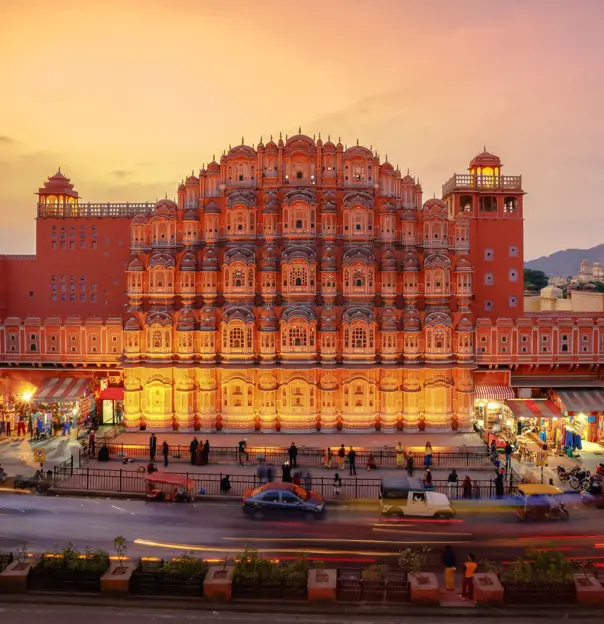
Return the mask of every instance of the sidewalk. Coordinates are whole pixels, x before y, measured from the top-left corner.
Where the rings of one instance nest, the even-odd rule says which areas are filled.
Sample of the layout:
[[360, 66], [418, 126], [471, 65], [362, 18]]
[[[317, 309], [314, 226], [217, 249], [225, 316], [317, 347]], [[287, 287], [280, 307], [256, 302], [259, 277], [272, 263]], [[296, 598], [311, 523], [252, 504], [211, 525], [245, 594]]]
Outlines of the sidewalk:
[[80, 444], [74, 435], [62, 437], [58, 436], [45, 441], [30, 440], [29, 435], [25, 437], [6, 437], [0, 438], [0, 463], [8, 475], [32, 475], [40, 467], [40, 463], [34, 458], [34, 449], [43, 449], [45, 453], [44, 469], [48, 470], [71, 456], [73, 452], [77, 454], [80, 448]]

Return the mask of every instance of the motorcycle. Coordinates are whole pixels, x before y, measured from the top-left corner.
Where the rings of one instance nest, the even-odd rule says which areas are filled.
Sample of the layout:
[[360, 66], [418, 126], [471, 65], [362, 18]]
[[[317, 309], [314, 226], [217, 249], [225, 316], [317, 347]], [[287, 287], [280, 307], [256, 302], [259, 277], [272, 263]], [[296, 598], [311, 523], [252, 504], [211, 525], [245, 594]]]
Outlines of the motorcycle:
[[589, 488], [590, 483], [590, 479], [591, 473], [587, 470], [578, 470], [570, 477], [569, 482], [570, 487], [576, 490]]
[[557, 472], [559, 480], [563, 482], [567, 482], [570, 478], [572, 476], [572, 472], [568, 470], [563, 466], [558, 464], [557, 468]]
[[604, 465], [603, 463], [599, 463], [596, 468], [596, 475], [600, 477], [604, 477]]
[[25, 489], [34, 490], [40, 494], [45, 494], [51, 486], [50, 481], [44, 478], [44, 475], [42, 471], [38, 470], [32, 477], [25, 477], [21, 475], [16, 475], [14, 481], [13, 487], [16, 489]]

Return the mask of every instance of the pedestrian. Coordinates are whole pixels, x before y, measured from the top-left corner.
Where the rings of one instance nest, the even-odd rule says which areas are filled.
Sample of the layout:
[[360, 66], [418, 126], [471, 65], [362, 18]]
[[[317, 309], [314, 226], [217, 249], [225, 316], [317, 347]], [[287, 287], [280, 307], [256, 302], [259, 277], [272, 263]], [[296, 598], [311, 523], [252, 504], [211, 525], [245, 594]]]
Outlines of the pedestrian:
[[495, 463], [498, 457], [498, 451], [496, 441], [494, 438], [491, 442], [490, 449], [492, 460]]
[[324, 459], [324, 466], [328, 469], [332, 468], [331, 467], [333, 454], [332, 453], [331, 448], [328, 447], [325, 454]]
[[0, 420], [0, 436], [4, 435], [5, 429], [5, 422], [4, 420]]
[[301, 485], [301, 475], [299, 471], [296, 471], [294, 474], [293, 478], [293, 482], [296, 486], [300, 487]]
[[285, 483], [292, 483], [291, 468], [288, 461], [287, 463], [287, 461], [283, 464], [282, 469], [282, 482]]
[[312, 491], [312, 475], [309, 469], [306, 469], [306, 470], [304, 474], [304, 488], [309, 496]]
[[11, 422], [12, 421], [8, 420], [6, 422], [6, 429], [5, 427], [7, 437], [10, 437], [11, 433]]
[[399, 469], [403, 466], [404, 456], [404, 448], [401, 442], [399, 441], [395, 448], [395, 456], [396, 468]]
[[424, 475], [424, 487], [426, 491], [433, 491], [432, 476], [430, 469], [431, 468], [426, 468]]
[[428, 441], [425, 446], [424, 463], [425, 467], [428, 468], [431, 466], [432, 462], [432, 450], [431, 443]]
[[445, 587], [446, 591], [455, 591], [455, 585], [456, 557], [451, 545], [446, 545], [444, 551], [442, 561], [445, 572]]
[[202, 455], [202, 465], [208, 465], [209, 462], [210, 446], [209, 440], [206, 439], [205, 443], [203, 444]]
[[509, 439], [506, 443], [505, 447], [505, 451], [506, 469], [509, 469], [511, 466], [511, 457], [513, 449], [509, 441]]
[[456, 494], [457, 487], [458, 481], [458, 475], [455, 469], [453, 469], [449, 475], [447, 480], [448, 484], [448, 488], [449, 498], [451, 499], [455, 498], [454, 494]]
[[297, 468], [297, 460], [298, 448], [296, 447], [295, 442], [292, 441], [292, 442], [288, 450], [288, 455], [290, 464], [293, 469]]
[[169, 447], [167, 441], [164, 440], [163, 444], [162, 445], [162, 453], [164, 460], [164, 467], [168, 467], [168, 463]]
[[261, 461], [257, 466], [257, 470], [256, 472], [258, 479], [259, 486], [262, 486], [263, 484], [266, 480], [266, 472], [267, 474], [265, 463], [264, 465]]
[[474, 554], [469, 553], [467, 559], [464, 564], [464, 575], [462, 589], [462, 597], [473, 601], [473, 585], [474, 575], [478, 566], [477, 565]]
[[268, 465], [267, 463], [266, 471], [267, 483], [271, 483], [274, 482], [275, 475], [275, 471], [273, 466], [270, 462]]
[[22, 414], [19, 418], [17, 426], [17, 435], [19, 436], [24, 435], [25, 437], [26, 433], [26, 427], [24, 417]]
[[32, 418], [31, 419], [31, 415], [28, 422], [28, 428], [30, 436], [30, 440], [32, 440], [34, 436], [34, 426]]
[[155, 458], [157, 445], [157, 439], [155, 435], [155, 433], [152, 433], [150, 437], [149, 444], [149, 450], [150, 458], [151, 462], [153, 462]]
[[356, 476], [356, 453], [352, 446], [351, 446], [349, 451], [348, 454], [349, 472], [350, 476]]
[[96, 453], [96, 435], [94, 430], [91, 430], [89, 435], [88, 444], [89, 455], [90, 457], [94, 457]]
[[196, 437], [194, 437], [190, 444], [190, 461], [191, 465], [195, 465], [196, 461], [196, 455], [199, 444], [199, 443]]
[[335, 498], [339, 498], [340, 492], [341, 494], [342, 482], [339, 473], [335, 473], [334, 478], [334, 483], [333, 481], [334, 488]]
[[367, 470], [376, 470], [377, 468], [377, 464], [372, 452], [370, 452], [368, 457], [367, 464]]
[[409, 478], [413, 476], [414, 466], [414, 461], [413, 457], [409, 452], [407, 459], [407, 463], [406, 467]]
[[346, 454], [346, 453], [344, 445], [343, 443], [338, 451], [338, 464], [339, 470], [343, 470], [344, 469]]
[[247, 439], [242, 439], [238, 444], [238, 459], [240, 466], [244, 466], [244, 459], [248, 460], [249, 459], [247, 451]]
[[220, 481], [220, 494], [223, 495], [228, 495], [229, 492], [231, 488], [230, 479], [229, 475], [225, 475]]
[[463, 498], [468, 500], [472, 498], [472, 481], [469, 475], [468, 475], [464, 478], [462, 489], [463, 487]]
[[502, 499], [504, 495], [504, 483], [503, 476], [501, 473], [496, 476], [495, 481], [495, 491], [497, 499]]

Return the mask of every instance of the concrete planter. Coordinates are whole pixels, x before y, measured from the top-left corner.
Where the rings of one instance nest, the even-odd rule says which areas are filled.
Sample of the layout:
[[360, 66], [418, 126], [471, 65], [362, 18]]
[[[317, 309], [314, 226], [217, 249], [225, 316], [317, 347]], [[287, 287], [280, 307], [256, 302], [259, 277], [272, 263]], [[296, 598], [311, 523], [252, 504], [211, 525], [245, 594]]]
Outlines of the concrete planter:
[[498, 577], [495, 573], [476, 573], [474, 577], [473, 586], [473, 595], [474, 599], [478, 604], [495, 605], [501, 605], [504, 601], [504, 589]]
[[231, 565], [225, 568], [221, 566], [210, 566], [204, 580], [203, 585], [204, 597], [210, 601], [229, 601], [232, 597], [232, 590], [234, 569]]
[[575, 574], [574, 579], [578, 604], [589, 606], [604, 606], [604, 588], [600, 582], [593, 576], [586, 576], [583, 574]]
[[440, 600], [440, 591], [438, 579], [434, 573], [410, 573], [408, 579], [410, 584], [411, 604], [439, 604]]
[[17, 560], [10, 563], [0, 574], [0, 593], [8, 594], [27, 593], [27, 583], [28, 577], [34, 562], [33, 560], [20, 564]]
[[337, 570], [333, 569], [323, 570], [312, 569], [308, 571], [308, 578], [307, 582], [308, 590], [308, 598], [309, 602], [335, 602], [337, 593]]
[[100, 581], [102, 594], [117, 595], [125, 595], [129, 593], [131, 577], [137, 566], [136, 562], [128, 561], [124, 561], [120, 567], [119, 561], [112, 561], [108, 569], [102, 576]]

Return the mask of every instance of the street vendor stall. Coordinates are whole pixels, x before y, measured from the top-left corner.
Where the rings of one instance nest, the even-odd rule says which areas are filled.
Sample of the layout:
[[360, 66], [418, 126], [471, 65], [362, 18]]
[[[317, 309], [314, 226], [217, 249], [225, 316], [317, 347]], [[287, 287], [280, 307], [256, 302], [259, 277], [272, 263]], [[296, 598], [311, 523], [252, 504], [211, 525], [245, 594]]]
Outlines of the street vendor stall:
[[186, 476], [181, 474], [154, 472], [145, 477], [146, 485], [146, 501], [161, 501], [188, 502], [194, 499], [195, 493], [195, 485], [194, 481]]
[[34, 421], [33, 426], [41, 429], [48, 435], [57, 435], [60, 431], [62, 435], [70, 435], [72, 430], [84, 425], [89, 416], [94, 404], [90, 399], [89, 378], [49, 378], [35, 392], [31, 400]]

